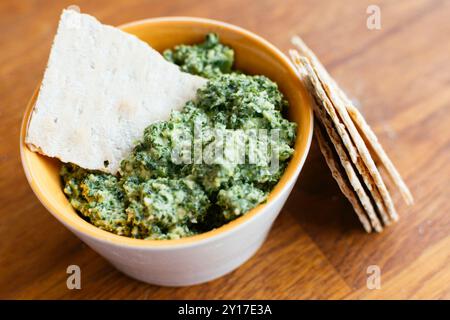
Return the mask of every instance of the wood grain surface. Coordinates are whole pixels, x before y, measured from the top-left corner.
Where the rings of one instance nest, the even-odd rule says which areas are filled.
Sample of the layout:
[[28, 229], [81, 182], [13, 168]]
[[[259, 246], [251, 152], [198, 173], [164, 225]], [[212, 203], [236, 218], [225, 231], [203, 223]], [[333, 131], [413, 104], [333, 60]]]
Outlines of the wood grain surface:
[[[1, 0], [0, 5], [0, 298], [62, 299], [168, 299], [227, 298], [236, 299], [283, 298], [287, 299], [322, 298], [338, 299], [395, 298], [450, 298], [450, 60], [450, 1], [415, 0], [269, 1], [220, 0], [216, 1], [75, 1]], [[411, 188], [416, 200], [415, 207], [407, 208], [395, 196], [401, 220], [381, 234], [365, 235], [345, 197], [341, 195], [314, 142], [301, 175], [284, 209], [276, 221], [267, 241], [255, 256], [234, 272], [210, 283], [184, 288], [164, 288], [141, 283], [124, 276], [67, 230], [46, 211], [33, 194], [26, 181], [19, 159], [19, 127], [25, 106], [42, 76], [61, 9], [73, 2], [105, 23], [115, 25], [143, 18], [174, 15], [207, 17], [227, 21], [258, 33], [286, 52], [291, 34], [299, 34], [306, 41], [349, 95], [357, 101], [385, 148]], [[66, 267], [72, 264], [80, 265], [82, 273], [82, 290], [68, 290], [66, 286]], [[380, 5], [381, 11], [381, 30], [368, 30], [366, 26], [368, 4]], [[381, 271], [381, 289], [370, 290], [367, 286], [367, 267], [377, 264]]]

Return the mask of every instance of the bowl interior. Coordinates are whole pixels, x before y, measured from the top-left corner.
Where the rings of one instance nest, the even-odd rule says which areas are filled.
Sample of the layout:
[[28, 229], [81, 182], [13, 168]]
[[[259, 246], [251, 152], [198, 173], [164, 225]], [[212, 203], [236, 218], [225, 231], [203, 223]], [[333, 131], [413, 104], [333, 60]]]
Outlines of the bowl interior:
[[[194, 18], [174, 18], [149, 19], [120, 26], [123, 30], [135, 35], [160, 52], [179, 44], [189, 44], [201, 42], [207, 33], [214, 32], [220, 36], [222, 42], [232, 47], [235, 51], [235, 68], [250, 74], [261, 74], [266, 76], [277, 83], [290, 104], [288, 117], [298, 124], [297, 138], [295, 146], [295, 153], [283, 176], [269, 196], [268, 202], [273, 200], [288, 182], [293, 179], [303, 162], [309, 149], [312, 132], [312, 114], [307, 93], [296, 77], [295, 71], [285, 56], [268, 42], [253, 34], [240, 28], [224, 23], [211, 20]], [[152, 246], [193, 242], [213, 236], [248, 220], [263, 209], [265, 204], [260, 205], [241, 217], [217, 229], [192, 237], [175, 240], [140, 240], [123, 237], [98, 229], [81, 218], [70, 205], [62, 191], [59, 171], [61, 163], [57, 160], [46, 157], [30, 151], [26, 146], [24, 142], [28, 121], [37, 96], [37, 89], [27, 107], [22, 124], [20, 145], [23, 166], [31, 187], [44, 206], [59, 220], [71, 229], [107, 241], [112, 241], [122, 244]]]

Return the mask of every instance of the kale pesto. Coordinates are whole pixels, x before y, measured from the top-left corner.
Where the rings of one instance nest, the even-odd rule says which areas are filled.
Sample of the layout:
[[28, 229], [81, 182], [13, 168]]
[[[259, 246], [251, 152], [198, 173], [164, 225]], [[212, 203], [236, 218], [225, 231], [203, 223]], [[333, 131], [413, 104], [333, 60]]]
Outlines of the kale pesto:
[[[118, 176], [83, 169], [71, 164], [62, 165], [61, 173], [65, 193], [71, 204], [80, 214], [97, 227], [120, 235], [142, 239], [175, 239], [201, 233], [220, 226], [242, 215], [263, 201], [282, 175], [292, 154], [296, 131], [296, 124], [285, 119], [282, 114], [288, 104], [275, 83], [263, 76], [249, 76], [233, 70], [234, 50], [220, 43], [216, 34], [208, 34], [204, 42], [196, 45], [180, 45], [163, 53], [166, 59], [180, 66], [181, 70], [208, 78], [208, 83], [198, 91], [195, 100], [187, 102], [182, 111], [173, 111], [169, 120], [150, 124], [130, 155], [122, 161]], [[219, 129], [227, 129], [247, 151], [252, 141], [258, 147], [269, 141], [277, 145], [275, 149], [256, 149], [258, 161], [236, 161], [233, 149], [226, 146], [224, 157], [214, 162], [174, 162], [173, 154], [184, 141], [193, 141], [193, 145], [199, 144], [206, 155], [219, 140], [213, 133]], [[278, 130], [279, 134], [266, 140], [259, 135], [239, 135], [245, 130]], [[188, 143], [181, 155], [190, 157], [195, 147]], [[277, 160], [278, 166], [274, 171], [270, 166], [268, 158]], [[196, 133], [197, 128], [200, 134], [201, 140]]]
[[179, 65], [181, 70], [190, 73], [202, 76], [206, 78], [211, 78], [226, 73], [230, 73], [231, 71], [234, 59], [234, 51], [230, 48], [220, 43], [217, 34], [210, 33], [206, 37], [205, 41], [200, 44], [191, 46], [187, 45], [178, 45], [172, 50], [166, 50], [163, 55], [169, 61]]

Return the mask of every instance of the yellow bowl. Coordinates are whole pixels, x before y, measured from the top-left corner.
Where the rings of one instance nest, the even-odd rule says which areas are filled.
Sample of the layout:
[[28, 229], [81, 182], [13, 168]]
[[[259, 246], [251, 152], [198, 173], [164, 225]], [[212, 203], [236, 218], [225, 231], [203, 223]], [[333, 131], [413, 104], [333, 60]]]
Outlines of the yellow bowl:
[[225, 232], [233, 229], [261, 214], [265, 207], [277, 198], [289, 182], [293, 184], [306, 157], [310, 144], [312, 133], [312, 115], [309, 98], [306, 91], [298, 79], [294, 68], [285, 55], [271, 44], [257, 35], [238, 27], [222, 22], [205, 19], [181, 17], [170, 17], [144, 20], [123, 25], [119, 28], [138, 37], [157, 50], [161, 51], [179, 44], [189, 44], [201, 42], [207, 33], [214, 32], [220, 36], [222, 42], [232, 47], [235, 51], [235, 68], [250, 74], [261, 74], [266, 76], [277, 83], [290, 104], [289, 118], [298, 124], [297, 138], [295, 144], [295, 152], [284, 174], [269, 196], [266, 204], [260, 205], [241, 217], [217, 229], [198, 235], [177, 240], [146, 240], [134, 239], [120, 236], [101, 230], [82, 219], [73, 209], [63, 193], [59, 173], [61, 163], [57, 159], [52, 159], [30, 151], [24, 143], [28, 122], [37, 96], [37, 89], [26, 108], [21, 128], [20, 147], [23, 167], [31, 187], [42, 204], [60, 221], [76, 233], [105, 242], [118, 244], [122, 246], [145, 247], [163, 247], [198, 243], [206, 239], [216, 237]]

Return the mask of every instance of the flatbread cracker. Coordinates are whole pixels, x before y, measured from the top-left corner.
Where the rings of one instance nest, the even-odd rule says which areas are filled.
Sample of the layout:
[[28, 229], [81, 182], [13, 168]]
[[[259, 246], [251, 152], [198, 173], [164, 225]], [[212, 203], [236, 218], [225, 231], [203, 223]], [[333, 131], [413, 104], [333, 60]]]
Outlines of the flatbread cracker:
[[342, 166], [346, 173], [351, 184], [368, 216], [375, 231], [380, 232], [384, 229], [383, 228], [369, 197], [361, 183], [357, 174], [356, 173], [351, 160], [343, 146], [343, 142], [339, 133], [331, 118], [323, 109], [326, 108], [333, 108], [330, 101], [321, 87], [316, 87], [313, 82], [314, 80], [314, 72], [305, 57], [298, 57], [294, 62], [300, 68], [304, 68], [299, 70], [301, 73], [303, 70], [302, 78], [314, 98], [313, 109], [315, 116], [319, 119], [326, 131], [337, 153]]
[[347, 178], [347, 177], [335, 154], [330, 146], [330, 141], [325, 138], [319, 125], [315, 125], [314, 130], [315, 136], [322, 154], [331, 172], [333, 177], [336, 181], [341, 191], [351, 204], [359, 220], [363, 226], [364, 230], [368, 233], [372, 232], [372, 228], [370, 222], [367, 217], [365, 212], [360, 203], [356, 194]]
[[394, 206], [391, 195], [387, 189], [383, 180], [376, 166], [364, 141], [360, 135], [353, 122], [340, 95], [337, 92], [341, 91], [337, 85], [325, 69], [317, 58], [307, 46], [298, 37], [294, 37], [293, 42], [310, 61], [314, 71], [317, 75], [321, 83], [348, 131], [362, 159], [374, 181], [382, 198], [391, 219], [395, 221], [398, 220], [398, 215]]
[[194, 99], [198, 88], [206, 84], [207, 80], [180, 71], [178, 66], [168, 62], [156, 51], [147, 44], [136, 37], [111, 26], [103, 25], [93, 17], [73, 10], [63, 10], [40, 90], [27, 131], [26, 142], [31, 149], [45, 155], [76, 164], [86, 169], [99, 170], [115, 174], [119, 168], [121, 160], [131, 152], [135, 142], [141, 138], [145, 128], [153, 122], [168, 119], [172, 110], [180, 110], [188, 100]]
[[344, 94], [343, 100], [347, 102], [346, 105], [348, 111], [352, 119], [359, 130], [365, 139], [371, 147], [377, 157], [380, 161], [383, 166], [386, 170], [393, 183], [397, 186], [404, 200], [408, 205], [412, 205], [414, 203], [414, 199], [409, 189], [383, 148], [379, 142], [375, 134], [367, 123], [362, 115], [359, 111]]
[[[320, 101], [327, 101], [328, 103], [323, 102], [321, 104], [328, 114], [332, 121], [335, 127], [342, 130], [337, 130], [341, 138], [344, 135], [348, 137], [345, 125], [341, 121], [340, 117], [335, 113], [332, 101], [326, 93], [317, 75], [314, 71], [306, 57], [300, 57], [296, 51], [291, 50], [290, 52], [292, 60], [307, 70], [306, 75], [312, 83], [310, 91], [318, 93]], [[362, 160], [358, 155], [355, 159], [351, 159], [358, 172], [362, 178], [376, 205], [379, 213], [385, 225], [389, 225], [391, 222], [389, 216], [387, 215], [385, 206], [382, 198], [378, 191], [377, 187]], [[349, 138], [346, 140], [343, 139], [347, 151], [351, 150], [355, 150], [354, 142]]]

